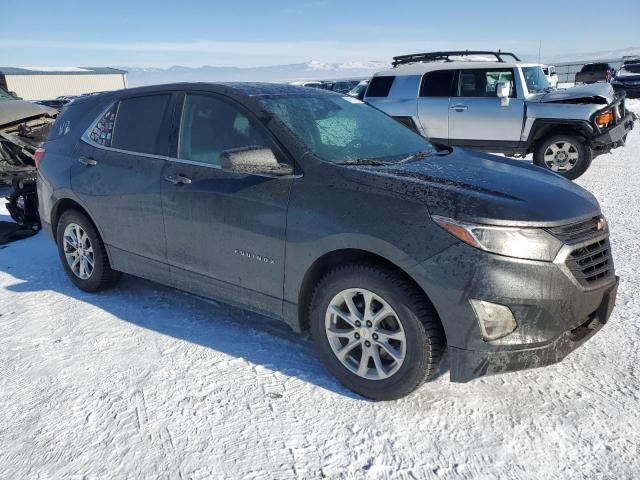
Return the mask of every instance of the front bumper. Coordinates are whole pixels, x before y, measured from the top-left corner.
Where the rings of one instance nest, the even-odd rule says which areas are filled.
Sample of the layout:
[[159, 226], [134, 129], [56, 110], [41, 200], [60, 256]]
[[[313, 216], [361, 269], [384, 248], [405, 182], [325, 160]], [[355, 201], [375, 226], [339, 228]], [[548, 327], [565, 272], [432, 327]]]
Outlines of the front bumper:
[[[451, 364], [450, 379], [454, 382], [466, 382], [482, 376], [542, 366], [558, 362], [594, 335], [607, 321], [615, 303], [618, 279], [612, 274], [587, 287], [581, 284], [563, 264], [522, 260], [486, 253], [461, 243], [453, 246], [415, 267], [411, 273], [428, 294], [438, 313], [445, 329]], [[478, 299], [509, 307], [518, 323], [515, 332], [497, 340], [484, 342], [476, 316], [468, 299]]]
[[598, 150], [606, 149], [607, 151], [613, 148], [624, 145], [624, 140], [627, 134], [633, 129], [634, 123], [634, 119], [632, 113], [627, 113], [618, 124], [606, 131], [600, 134], [591, 140], [591, 148]]
[[484, 376], [551, 365], [559, 362], [598, 332], [608, 320], [614, 307], [618, 284], [618, 278], [616, 282], [605, 290], [600, 304], [594, 312], [572, 326], [559, 337], [546, 345], [538, 347], [514, 350], [507, 349], [490, 352], [480, 352], [453, 347], [449, 348], [451, 371], [451, 381], [463, 383]]

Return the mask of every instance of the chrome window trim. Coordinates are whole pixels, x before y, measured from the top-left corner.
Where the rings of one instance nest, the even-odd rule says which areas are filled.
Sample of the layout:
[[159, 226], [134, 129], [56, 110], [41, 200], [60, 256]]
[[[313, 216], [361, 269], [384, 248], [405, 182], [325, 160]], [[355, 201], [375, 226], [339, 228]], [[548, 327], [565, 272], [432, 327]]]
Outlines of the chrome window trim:
[[[85, 131], [80, 139], [84, 142], [91, 146], [102, 150], [125, 154], [129, 155], [133, 155], [177, 163], [209, 168], [221, 171], [224, 171], [221, 165], [215, 165], [196, 161], [181, 159], [174, 157], [151, 154], [126, 150], [105, 146], [97, 143], [89, 138], [89, 134], [108, 110], [112, 108], [112, 106], [121, 100], [119, 99], [111, 103], [104, 109], [101, 112]], [[279, 175], [274, 175], [251, 173], [246, 173], [247, 176], [258, 176], [272, 178], [301, 178], [303, 174]], [[117, 122], [117, 114], [116, 119]]]

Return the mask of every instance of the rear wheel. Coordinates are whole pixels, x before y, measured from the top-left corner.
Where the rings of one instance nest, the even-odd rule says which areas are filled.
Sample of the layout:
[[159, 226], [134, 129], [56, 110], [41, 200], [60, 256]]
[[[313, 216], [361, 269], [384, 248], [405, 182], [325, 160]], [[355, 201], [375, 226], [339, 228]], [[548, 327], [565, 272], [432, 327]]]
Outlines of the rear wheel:
[[573, 180], [581, 176], [590, 166], [593, 156], [591, 148], [579, 137], [568, 135], [557, 135], [546, 139], [539, 142], [534, 151], [534, 163], [539, 166], [546, 168], [560, 174], [566, 178]]
[[58, 222], [56, 236], [59, 255], [65, 271], [70, 279], [78, 288], [90, 292], [102, 290], [113, 286], [119, 279], [121, 274], [111, 268], [104, 245], [97, 231], [89, 219], [81, 212], [74, 210], [66, 210]]
[[346, 265], [329, 272], [317, 285], [311, 304], [310, 313], [312, 336], [326, 366], [346, 387], [366, 397], [381, 400], [390, 400], [402, 397], [412, 392], [434, 373], [445, 344], [444, 333], [433, 307], [422, 292], [400, 275], [374, 264], [360, 263]]

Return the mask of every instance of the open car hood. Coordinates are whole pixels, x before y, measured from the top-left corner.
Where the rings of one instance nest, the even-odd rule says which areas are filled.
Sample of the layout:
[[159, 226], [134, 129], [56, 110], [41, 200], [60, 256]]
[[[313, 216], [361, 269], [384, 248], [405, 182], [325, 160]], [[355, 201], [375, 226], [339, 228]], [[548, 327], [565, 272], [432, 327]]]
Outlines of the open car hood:
[[0, 127], [1, 127], [30, 119], [44, 116], [49, 117], [55, 117], [58, 112], [52, 108], [22, 100], [9, 100], [0, 102]]
[[549, 92], [539, 97], [538, 101], [542, 103], [581, 103], [608, 104], [613, 102], [615, 98], [615, 93], [613, 88], [609, 83], [597, 83], [577, 86], [565, 89], [560, 89]]

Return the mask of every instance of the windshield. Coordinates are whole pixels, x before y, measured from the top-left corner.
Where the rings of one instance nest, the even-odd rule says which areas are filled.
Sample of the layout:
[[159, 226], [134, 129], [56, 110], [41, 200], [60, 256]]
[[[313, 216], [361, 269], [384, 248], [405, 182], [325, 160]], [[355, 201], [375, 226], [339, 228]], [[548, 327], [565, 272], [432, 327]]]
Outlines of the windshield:
[[621, 72], [638, 73], [640, 73], [640, 63], [636, 64], [628, 64], [622, 67]]
[[15, 98], [8, 93], [4, 91], [4, 90], [0, 88], [0, 101], [15, 100]]
[[378, 110], [354, 98], [335, 95], [297, 95], [291, 96], [267, 96], [261, 101], [265, 108], [272, 113], [319, 158], [333, 163], [349, 161], [383, 159], [387, 161], [398, 161], [419, 152], [430, 152], [434, 150], [432, 145], [425, 139]]
[[539, 66], [534, 66], [530, 67], [521, 67], [524, 75], [527, 88], [530, 93], [536, 93], [543, 92], [550, 88], [550, 85], [541, 67]]

